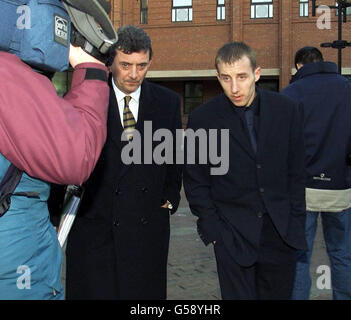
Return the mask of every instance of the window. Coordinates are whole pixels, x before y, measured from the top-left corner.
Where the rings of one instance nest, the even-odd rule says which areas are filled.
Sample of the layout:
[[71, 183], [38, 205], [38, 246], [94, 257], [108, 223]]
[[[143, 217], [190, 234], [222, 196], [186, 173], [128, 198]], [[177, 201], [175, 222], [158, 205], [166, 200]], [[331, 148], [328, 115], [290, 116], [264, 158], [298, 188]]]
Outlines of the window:
[[277, 79], [268, 79], [260, 78], [260, 80], [256, 83], [258, 87], [263, 88], [261, 89], [269, 90], [277, 92], [279, 92], [279, 80]]
[[217, 20], [224, 20], [226, 19], [225, 4], [225, 0], [217, 0]]
[[251, 19], [268, 18], [273, 18], [273, 0], [251, 0]]
[[172, 0], [172, 22], [183, 22], [192, 21], [192, 0]]
[[308, 0], [300, 0], [300, 12], [299, 16], [302, 17], [307, 17], [309, 16], [308, 7]]
[[140, 24], [147, 24], [148, 22], [148, 0], [140, 0]]
[[[351, 7], [346, 7], [346, 15], [351, 15]], [[338, 15], [338, 9], [335, 9], [335, 13], [337, 17]], [[336, 0], [335, 5], [337, 7], [338, 7], [338, 3]]]
[[184, 114], [190, 114], [195, 108], [203, 103], [203, 86], [202, 82], [185, 82], [184, 105]]

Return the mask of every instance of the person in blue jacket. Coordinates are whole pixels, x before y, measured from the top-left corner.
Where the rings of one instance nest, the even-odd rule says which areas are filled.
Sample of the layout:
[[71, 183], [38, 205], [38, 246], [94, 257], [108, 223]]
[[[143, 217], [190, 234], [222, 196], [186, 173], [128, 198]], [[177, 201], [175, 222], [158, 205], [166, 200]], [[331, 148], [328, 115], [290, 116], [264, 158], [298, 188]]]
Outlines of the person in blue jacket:
[[290, 97], [302, 105], [305, 139], [306, 157], [305, 161], [307, 177], [306, 182], [306, 208], [307, 212], [305, 232], [309, 250], [299, 251], [292, 299], [296, 300], [309, 299], [311, 286], [310, 263], [313, 245], [317, 227], [317, 219], [320, 213], [327, 252], [330, 258], [331, 280], [333, 292], [333, 299], [351, 299], [351, 168], [348, 162], [351, 152], [351, 85], [348, 79], [338, 74], [336, 64], [331, 62], [325, 62], [321, 53], [316, 47], [304, 47], [297, 51], [295, 57], [295, 65], [297, 72], [293, 77], [291, 83], [281, 93]]

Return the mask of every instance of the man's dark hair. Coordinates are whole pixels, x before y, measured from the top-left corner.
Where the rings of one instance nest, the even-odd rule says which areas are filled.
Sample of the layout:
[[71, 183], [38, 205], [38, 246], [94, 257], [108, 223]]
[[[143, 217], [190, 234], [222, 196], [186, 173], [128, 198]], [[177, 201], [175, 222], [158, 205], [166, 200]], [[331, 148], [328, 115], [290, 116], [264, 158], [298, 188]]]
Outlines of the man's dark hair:
[[241, 59], [242, 57], [246, 56], [249, 58], [253, 72], [256, 68], [256, 55], [253, 49], [249, 47], [249, 46], [242, 42], [230, 42], [221, 47], [218, 51], [215, 60], [215, 66], [218, 72], [218, 65], [220, 62], [228, 64], [232, 64], [237, 61]]
[[323, 56], [319, 49], [315, 48], [317, 47], [306, 46], [298, 50], [295, 55], [295, 67], [297, 70], [297, 64], [301, 64], [304, 65], [308, 63], [317, 62], [322, 62], [323, 60]]
[[152, 50], [151, 39], [144, 30], [135, 26], [131, 25], [126, 25], [119, 28], [117, 32], [118, 37], [118, 41], [109, 49], [108, 56], [106, 64], [107, 66], [111, 66], [113, 62], [117, 52], [115, 51], [119, 50], [126, 54], [130, 54], [136, 52], [140, 52], [142, 51], [149, 52], [149, 58], [151, 61], [152, 55]]

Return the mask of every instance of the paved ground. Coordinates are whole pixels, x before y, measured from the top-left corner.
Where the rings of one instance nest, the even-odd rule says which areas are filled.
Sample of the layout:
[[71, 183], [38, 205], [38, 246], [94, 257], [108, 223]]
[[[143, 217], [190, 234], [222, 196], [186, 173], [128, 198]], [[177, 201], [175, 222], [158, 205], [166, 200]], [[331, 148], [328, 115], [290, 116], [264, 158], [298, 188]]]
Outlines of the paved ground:
[[[182, 191], [182, 198], [178, 212], [171, 217], [171, 233], [168, 268], [168, 300], [216, 300], [220, 299], [220, 293], [212, 244], [206, 248], [198, 236], [196, 230], [196, 217], [191, 214], [184, 194]], [[321, 290], [317, 288], [316, 283], [317, 277], [322, 276], [316, 272], [318, 267], [322, 265], [329, 265], [328, 256], [327, 258], [322, 232], [319, 224], [311, 265], [311, 273], [313, 282], [310, 299], [315, 300], [331, 300], [331, 290]], [[63, 282], [66, 276], [63, 273]]]
[[[196, 217], [191, 214], [183, 192], [181, 203], [177, 213], [172, 216], [171, 221], [171, 232], [170, 247], [168, 269], [168, 299], [190, 300], [194, 299], [215, 300], [220, 299], [220, 294], [213, 249], [211, 244], [206, 248], [198, 236], [196, 230]], [[331, 300], [331, 290], [321, 290], [317, 288], [316, 283], [317, 277], [322, 276], [316, 272], [318, 267], [322, 265], [329, 265], [329, 261], [326, 253], [322, 232], [319, 224], [315, 245], [311, 263], [311, 273], [313, 281], [310, 299], [315, 300]]]

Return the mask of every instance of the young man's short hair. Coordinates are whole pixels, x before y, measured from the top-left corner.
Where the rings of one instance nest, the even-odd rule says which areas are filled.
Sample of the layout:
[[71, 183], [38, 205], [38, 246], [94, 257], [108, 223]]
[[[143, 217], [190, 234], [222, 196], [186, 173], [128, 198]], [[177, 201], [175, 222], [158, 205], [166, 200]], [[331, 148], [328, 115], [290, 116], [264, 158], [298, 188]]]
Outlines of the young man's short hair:
[[232, 64], [239, 60], [243, 57], [246, 56], [249, 58], [253, 72], [256, 68], [256, 55], [253, 49], [249, 47], [249, 46], [242, 42], [230, 42], [221, 47], [218, 51], [215, 60], [215, 66], [218, 72], [218, 65], [220, 62], [228, 64]]

